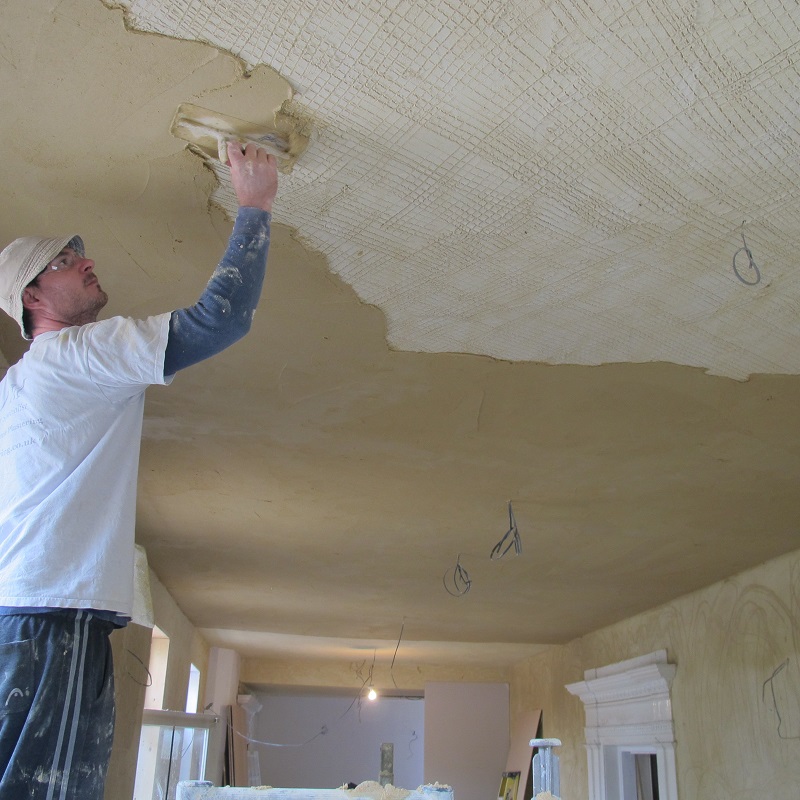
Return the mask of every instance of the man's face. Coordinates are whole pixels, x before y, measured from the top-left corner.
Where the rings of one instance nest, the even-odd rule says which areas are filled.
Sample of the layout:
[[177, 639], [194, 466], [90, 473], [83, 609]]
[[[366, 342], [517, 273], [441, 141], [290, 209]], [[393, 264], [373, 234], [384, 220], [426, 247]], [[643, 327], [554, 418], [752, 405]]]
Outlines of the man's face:
[[108, 299], [93, 271], [94, 261], [82, 256], [74, 249], [67, 247], [61, 251], [26, 289], [23, 298], [25, 305], [37, 314], [44, 314], [47, 318], [70, 325], [77, 325], [95, 321], [99, 312], [105, 305]]

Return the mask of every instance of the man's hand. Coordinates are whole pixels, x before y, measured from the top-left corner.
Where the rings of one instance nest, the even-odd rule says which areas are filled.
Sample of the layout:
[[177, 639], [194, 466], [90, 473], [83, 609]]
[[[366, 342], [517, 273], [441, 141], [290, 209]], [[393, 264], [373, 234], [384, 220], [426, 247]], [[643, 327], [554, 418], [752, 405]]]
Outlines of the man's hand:
[[240, 206], [255, 207], [270, 212], [277, 190], [277, 169], [275, 157], [253, 143], [248, 143], [243, 152], [241, 142], [230, 141], [226, 144], [231, 173], [232, 184]]

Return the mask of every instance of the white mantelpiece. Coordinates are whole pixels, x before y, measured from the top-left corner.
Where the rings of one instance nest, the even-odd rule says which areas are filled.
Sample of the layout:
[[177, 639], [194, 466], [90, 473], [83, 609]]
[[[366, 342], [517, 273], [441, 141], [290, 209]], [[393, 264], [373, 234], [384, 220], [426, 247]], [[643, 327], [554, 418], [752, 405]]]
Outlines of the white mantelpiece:
[[675, 757], [675, 743], [670, 696], [670, 689], [676, 666], [668, 663], [666, 651], [662, 650], [648, 655], [584, 672], [585, 681], [565, 686], [571, 694], [579, 696], [584, 704], [586, 717], [585, 733], [589, 771], [589, 800], [603, 800], [627, 796], [624, 787], [629, 778], [631, 757], [648, 753], [657, 757], [659, 797], [663, 800], [677, 800]]

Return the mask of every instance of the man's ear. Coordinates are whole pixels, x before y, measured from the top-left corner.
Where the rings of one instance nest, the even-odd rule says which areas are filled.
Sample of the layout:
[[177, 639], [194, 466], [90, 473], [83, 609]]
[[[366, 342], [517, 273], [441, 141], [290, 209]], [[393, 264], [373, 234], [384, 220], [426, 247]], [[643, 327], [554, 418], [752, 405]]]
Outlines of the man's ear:
[[24, 309], [30, 309], [38, 307], [41, 302], [38, 287], [34, 284], [30, 284], [23, 289], [22, 298], [22, 304]]

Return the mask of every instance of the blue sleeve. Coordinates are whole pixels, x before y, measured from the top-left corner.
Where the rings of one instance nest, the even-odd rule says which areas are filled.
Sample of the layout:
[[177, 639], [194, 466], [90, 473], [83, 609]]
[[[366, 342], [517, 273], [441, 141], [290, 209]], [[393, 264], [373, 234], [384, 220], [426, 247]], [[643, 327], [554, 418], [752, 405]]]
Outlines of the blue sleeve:
[[220, 352], [240, 339], [249, 331], [262, 288], [269, 246], [271, 214], [259, 209], [246, 207], [239, 209], [226, 252], [212, 275], [206, 288], [195, 305], [172, 312], [164, 361], [164, 375], [169, 376]]

